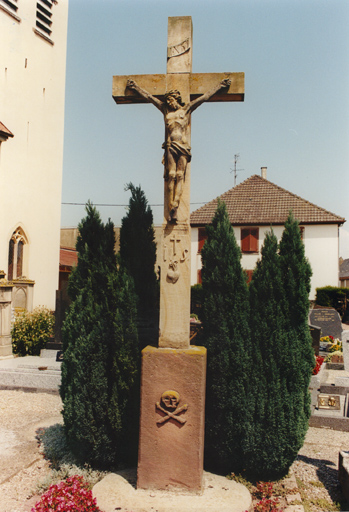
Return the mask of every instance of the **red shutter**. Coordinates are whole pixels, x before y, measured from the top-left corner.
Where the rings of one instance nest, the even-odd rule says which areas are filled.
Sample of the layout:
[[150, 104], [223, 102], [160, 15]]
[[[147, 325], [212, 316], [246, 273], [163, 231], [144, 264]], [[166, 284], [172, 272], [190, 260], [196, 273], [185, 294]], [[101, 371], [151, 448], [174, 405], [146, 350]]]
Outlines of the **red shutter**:
[[257, 228], [251, 228], [250, 233], [250, 252], [258, 252], [258, 247], [259, 229]]
[[241, 231], [241, 249], [243, 253], [258, 253], [258, 249], [259, 249], [258, 245], [259, 237], [259, 228], [242, 228]]
[[202, 284], [202, 276], [201, 269], [197, 271], [197, 284]]
[[241, 229], [241, 249], [243, 253], [248, 252], [249, 252], [249, 229]]
[[198, 253], [201, 253], [202, 248], [207, 238], [206, 229], [204, 228], [198, 228]]
[[247, 284], [249, 284], [251, 282], [253, 274], [253, 270], [245, 270], [247, 277]]

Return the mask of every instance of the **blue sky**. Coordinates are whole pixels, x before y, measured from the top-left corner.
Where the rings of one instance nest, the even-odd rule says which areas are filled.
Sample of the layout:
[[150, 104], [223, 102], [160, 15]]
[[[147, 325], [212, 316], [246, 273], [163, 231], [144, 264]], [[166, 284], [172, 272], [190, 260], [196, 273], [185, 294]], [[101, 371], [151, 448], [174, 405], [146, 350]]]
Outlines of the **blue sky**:
[[[191, 16], [193, 21], [193, 72], [245, 72], [245, 101], [241, 103], [203, 104], [192, 116], [191, 202], [193, 210], [234, 186], [234, 155], [239, 153], [237, 184], [259, 172], [262, 166], [266, 166], [268, 180], [324, 208], [348, 219], [342, 231], [341, 256], [349, 256], [349, 2], [344, 0], [197, 0], [69, 0], [64, 159], [62, 203], [85, 203], [89, 199], [96, 204], [127, 205], [130, 193], [123, 190], [128, 182], [141, 185], [153, 209], [155, 225], [162, 222], [163, 202], [163, 169], [161, 164], [164, 130], [162, 114], [151, 105], [116, 105], [112, 98], [112, 75], [166, 73], [167, 20], [169, 16]], [[84, 207], [62, 204], [62, 226], [76, 226], [84, 215]], [[111, 218], [117, 226], [125, 214], [125, 206], [97, 206], [103, 219]]]

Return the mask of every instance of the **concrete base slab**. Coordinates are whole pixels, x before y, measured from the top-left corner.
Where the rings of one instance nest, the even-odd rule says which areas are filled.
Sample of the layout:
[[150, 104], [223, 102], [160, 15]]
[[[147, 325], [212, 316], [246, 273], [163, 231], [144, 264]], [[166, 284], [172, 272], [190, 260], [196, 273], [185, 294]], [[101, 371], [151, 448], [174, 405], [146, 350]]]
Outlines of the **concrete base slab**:
[[57, 393], [61, 382], [61, 363], [57, 362], [51, 358], [43, 358], [36, 356], [28, 356], [24, 357], [17, 357], [0, 361], [0, 389], [18, 389], [36, 391], [45, 391]]
[[252, 498], [246, 487], [234, 481], [204, 471], [204, 490], [201, 496], [184, 493], [180, 491], [152, 491], [135, 488], [136, 478], [136, 469], [122, 471], [117, 474], [110, 474], [93, 487], [93, 495], [97, 500], [98, 506], [105, 512], [115, 512], [115, 510], [122, 512], [147, 512], [151, 511], [164, 512], [239, 512], [252, 511]]

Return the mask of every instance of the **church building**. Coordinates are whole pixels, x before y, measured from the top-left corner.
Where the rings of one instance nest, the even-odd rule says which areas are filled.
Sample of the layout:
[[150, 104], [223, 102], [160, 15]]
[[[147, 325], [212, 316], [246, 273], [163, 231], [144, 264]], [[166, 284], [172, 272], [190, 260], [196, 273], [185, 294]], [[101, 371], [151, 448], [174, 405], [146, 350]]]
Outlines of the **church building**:
[[41, 304], [55, 310], [55, 293], [58, 288], [61, 200], [63, 153], [64, 113], [68, 5], [68, 0], [0, 0], [0, 26], [1, 40], [0, 63], [0, 177], [1, 189], [0, 214], [0, 273], [14, 283], [12, 299], [13, 307], [31, 309]]

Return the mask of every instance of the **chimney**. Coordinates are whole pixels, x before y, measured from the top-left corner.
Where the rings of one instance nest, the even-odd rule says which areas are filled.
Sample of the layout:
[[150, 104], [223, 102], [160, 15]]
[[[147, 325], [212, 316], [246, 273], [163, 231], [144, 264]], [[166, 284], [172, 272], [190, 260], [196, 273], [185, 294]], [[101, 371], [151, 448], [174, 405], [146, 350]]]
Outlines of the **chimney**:
[[263, 179], [267, 179], [267, 167], [261, 167], [261, 176]]

